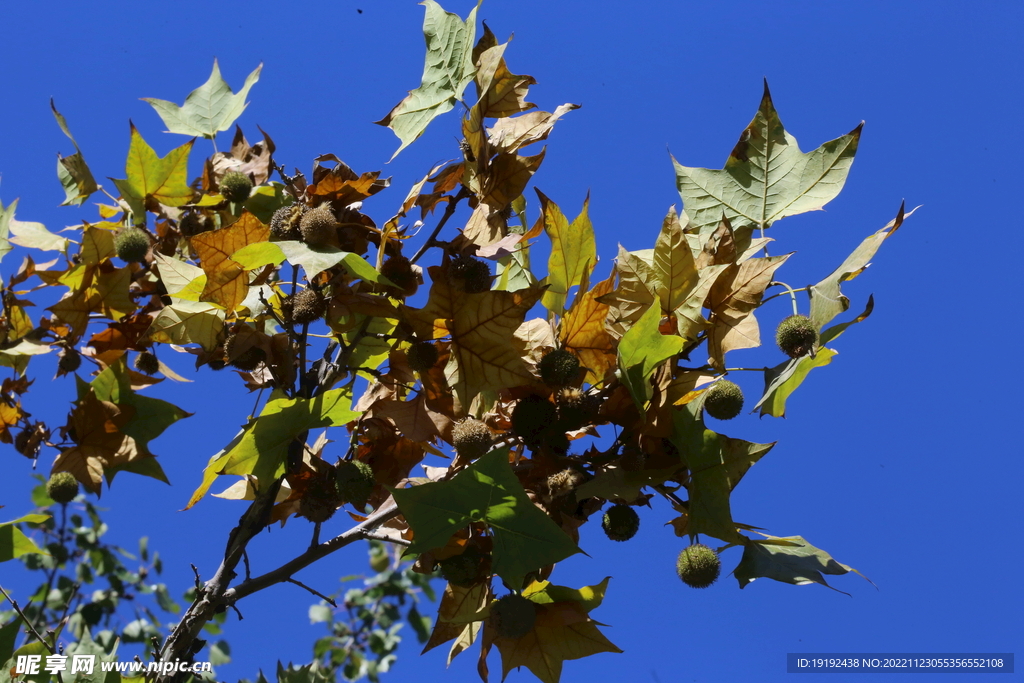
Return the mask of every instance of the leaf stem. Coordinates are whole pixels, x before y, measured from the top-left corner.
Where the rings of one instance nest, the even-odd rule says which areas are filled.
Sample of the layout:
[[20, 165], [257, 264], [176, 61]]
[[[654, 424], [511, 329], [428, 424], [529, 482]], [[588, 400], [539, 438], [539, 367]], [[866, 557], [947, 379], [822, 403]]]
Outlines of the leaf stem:
[[451, 201], [450, 201], [437, 225], [427, 240], [410, 260], [410, 263], [414, 263], [425, 254], [428, 249], [437, 245], [436, 239], [444, 226], [455, 212], [458, 204], [462, 199], [469, 196], [469, 191], [463, 186]]
[[[789, 294], [792, 302], [793, 315], [799, 315], [796, 296], [796, 292], [803, 291], [807, 291], [810, 286], [798, 289], [794, 289], [785, 283], [780, 281], [772, 281], [768, 286], [776, 285], [784, 287]], [[782, 295], [784, 293], [779, 293], [765, 299], [761, 302], [763, 304], [772, 299]]]

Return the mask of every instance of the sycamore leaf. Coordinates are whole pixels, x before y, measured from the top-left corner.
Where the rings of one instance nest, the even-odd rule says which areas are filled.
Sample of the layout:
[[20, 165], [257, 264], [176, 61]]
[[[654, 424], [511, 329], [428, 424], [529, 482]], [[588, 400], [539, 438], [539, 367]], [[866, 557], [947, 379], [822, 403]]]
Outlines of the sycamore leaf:
[[251, 87], [258, 81], [262, 67], [262, 63], [247, 77], [239, 93], [233, 93], [228, 85], [222, 78], [216, 58], [211, 74], [206, 82], [187, 96], [183, 106], [178, 106], [172, 102], [151, 98], [141, 98], [154, 108], [168, 128], [167, 132], [209, 138], [214, 138], [218, 132], [228, 130], [249, 104], [245, 100]]
[[486, 48], [476, 60], [478, 68], [475, 75], [479, 96], [478, 106], [483, 117], [498, 118], [508, 117], [533, 108], [537, 105], [525, 101], [529, 86], [537, 83], [532, 76], [511, 74], [503, 58], [507, 43]]
[[16, 198], [8, 207], [4, 208], [2, 202], [0, 202], [0, 261], [2, 261], [3, 257], [13, 249], [9, 238], [10, 232], [10, 224], [14, 216], [18, 201]]
[[756, 444], [718, 434], [704, 426], [701, 414], [703, 401], [692, 401], [673, 413], [674, 430], [672, 439], [690, 471], [689, 496], [689, 531], [691, 535], [704, 534], [732, 543], [740, 543], [744, 538], [737, 533], [731, 514], [730, 494], [749, 468], [770, 451], [774, 444]]
[[481, 247], [493, 246], [507, 236], [507, 222], [502, 212], [520, 195], [543, 160], [546, 150], [542, 150], [539, 154], [527, 157], [516, 154], [499, 153], [489, 163], [485, 172], [476, 177], [478, 184], [475, 188], [479, 202], [463, 231], [465, 238]]
[[576, 489], [577, 500], [582, 500], [588, 497], [595, 497], [607, 499], [621, 499], [630, 504], [640, 497], [643, 487], [651, 485], [660, 485], [673, 476], [684, 466], [681, 461], [667, 467], [658, 469], [643, 469], [635, 471], [627, 470], [617, 465], [608, 465], [598, 470], [595, 477]]
[[218, 346], [218, 338], [224, 326], [225, 312], [214, 304], [193, 301], [181, 300], [161, 309], [148, 330], [147, 337], [154, 342], [177, 344], [197, 343], [207, 351], [211, 351]]
[[653, 394], [653, 388], [648, 380], [658, 366], [682, 350], [684, 342], [680, 337], [662, 335], [659, 329], [661, 314], [659, 306], [651, 306], [630, 328], [623, 336], [618, 346], [618, 364], [621, 380], [628, 390], [642, 415]]
[[[340, 264], [346, 269], [353, 278], [358, 278], [371, 282], [388, 282], [370, 264], [357, 254], [327, 247], [313, 248], [300, 241], [281, 241], [273, 242], [266, 253], [267, 259], [271, 258], [271, 247], [276, 248], [285, 260], [292, 264], [301, 266], [306, 273], [307, 279], [311, 279], [319, 273]], [[273, 258], [277, 258], [276, 253]]]
[[[130, 406], [134, 409], [131, 418], [121, 428], [122, 432], [133, 439], [143, 448], [147, 448], [150, 441], [156, 438], [168, 427], [177, 421], [193, 415], [167, 402], [136, 393], [131, 388], [131, 379], [125, 362], [121, 360], [102, 371], [89, 385], [100, 401], [107, 401], [122, 407]], [[79, 389], [80, 396], [85, 385], [80, 382]]]
[[741, 263], [727, 266], [712, 286], [707, 301], [707, 306], [711, 311], [710, 321], [712, 325], [708, 333], [709, 364], [720, 371], [724, 369], [724, 358], [727, 351], [758, 347], [760, 343], [759, 329], [753, 312], [761, 303], [765, 289], [772, 280], [774, 272], [789, 258], [789, 254], [782, 256], [749, 259]]
[[11, 218], [9, 225], [11, 234], [10, 243], [29, 248], [35, 248], [46, 251], [65, 251], [70, 240], [50, 232], [43, 224], [36, 222], [22, 222]]
[[795, 138], [785, 130], [773, 105], [766, 81], [764, 93], [758, 112], [743, 133], [727, 161], [724, 170], [684, 167], [673, 158], [679, 192], [693, 225], [701, 234], [715, 230], [724, 215], [735, 226], [753, 225], [766, 228], [780, 218], [820, 209], [841, 191], [856, 153], [863, 123], [848, 134], [826, 143], [810, 153], [801, 152]]
[[581, 105], [567, 103], [556, 108], [554, 112], [545, 112], [541, 111], [529, 112], [517, 117], [499, 119], [492, 128], [488, 129], [489, 142], [495, 149], [505, 152], [514, 152], [533, 143], [545, 140], [556, 123], [565, 113], [580, 108]]
[[768, 537], [765, 541], [746, 539], [743, 557], [733, 573], [742, 589], [757, 578], [770, 578], [777, 581], [798, 585], [817, 583], [830, 588], [823, 575], [842, 575], [856, 570], [835, 560], [826, 552], [813, 546], [800, 536], [794, 537]]
[[138, 459], [152, 457], [148, 451], [122, 432], [121, 428], [131, 419], [133, 409], [129, 407], [123, 409], [114, 403], [100, 400], [93, 389], [79, 380], [85, 387], [84, 396], [80, 387], [80, 397], [70, 417], [70, 425], [75, 435], [76, 445], [62, 452], [55, 461], [52, 468], [53, 473], [64, 471], [70, 472], [87, 489], [99, 495], [105, 470]]
[[133, 124], [131, 124], [131, 142], [126, 163], [126, 179], [112, 179], [133, 212], [135, 224], [145, 223], [146, 200], [150, 198], [167, 206], [177, 207], [190, 202], [194, 192], [188, 185], [188, 156], [194, 141], [188, 142], [170, 152], [162, 158], [147, 144]]
[[49, 104], [60, 128], [72, 142], [76, 150], [74, 154], [62, 158], [58, 153], [57, 174], [67, 197], [61, 206], [80, 205], [99, 188], [85, 160], [77, 143], [71, 133], [63, 116], [56, 109], [52, 97]]
[[179, 259], [154, 252], [154, 259], [156, 263], [159, 276], [170, 297], [187, 301], [198, 302], [206, 284], [207, 277], [201, 268], [185, 262]]
[[202, 267], [207, 276], [207, 282], [199, 300], [215, 303], [229, 313], [246, 298], [248, 291], [248, 273], [245, 267], [231, 258], [234, 253], [251, 244], [268, 241], [269, 228], [250, 213], [245, 212], [238, 221], [225, 228], [200, 234], [191, 239], [191, 244], [199, 256]]
[[581, 284], [580, 289], [571, 306], [564, 316], [559, 327], [560, 337], [564, 347], [573, 350], [578, 356], [583, 367], [587, 368], [586, 382], [593, 384], [603, 379], [607, 370], [615, 365], [616, 360], [615, 341], [606, 329], [605, 322], [609, 306], [599, 302], [599, 298], [612, 292], [614, 288], [614, 274], [610, 274], [607, 279], [596, 284], [592, 289], [586, 290], [587, 278]]
[[[438, 617], [430, 636], [421, 654], [455, 638], [466, 635], [474, 640], [477, 634], [471, 630], [469, 634], [465, 632], [473, 625], [480, 626], [479, 621], [483, 618], [482, 613], [488, 603], [489, 589], [485, 583], [478, 583], [468, 587], [463, 587], [447, 584], [443, 593], [438, 610]], [[462, 649], [456, 650], [454, 645], [449, 657], [449, 663]]]
[[509, 292], [489, 291], [471, 295], [450, 285], [447, 278], [437, 266], [430, 269], [433, 282], [427, 304], [422, 310], [402, 306], [403, 313], [421, 340], [435, 339], [451, 334], [451, 354], [445, 372], [449, 386], [454, 388], [463, 405], [468, 407], [476, 395], [485, 390], [496, 390], [530, 383], [535, 380], [522, 361], [520, 348], [515, 342], [514, 334], [523, 322], [527, 313], [541, 295], [543, 289], [537, 288]]
[[917, 207], [906, 214], [902, 204], [896, 217], [880, 230], [867, 238], [844, 261], [839, 267], [823, 280], [810, 288], [811, 308], [810, 317], [815, 326], [820, 329], [838, 315], [848, 309], [850, 304], [849, 299], [842, 294], [840, 288], [841, 283], [855, 278], [867, 268], [871, 259], [884, 241], [898, 230], [905, 218], [913, 214]]
[[508, 448], [489, 452], [449, 481], [428, 483], [406, 489], [392, 489], [395, 500], [415, 534], [411, 552], [422, 552], [445, 545], [452, 534], [473, 522], [486, 522], [493, 531], [493, 571], [514, 587], [521, 587], [527, 573], [545, 565], [562, 560], [580, 551], [574, 542], [544, 513], [532, 503], [508, 463]]
[[343, 388], [328, 391], [312, 399], [288, 398], [278, 390], [273, 393], [258, 417], [250, 421], [242, 432], [220, 453], [211, 459], [204, 471], [203, 481], [186, 507], [190, 508], [204, 496], [217, 476], [225, 474], [246, 475], [251, 474], [256, 477], [260, 490], [267, 486], [283, 473], [289, 445], [299, 435], [308, 430], [343, 425], [357, 418], [359, 413], [350, 409], [351, 395], [348, 389]]
[[0, 523], [0, 563], [28, 554], [45, 554], [39, 547], [19, 529], [13, 525], [24, 522], [41, 523], [49, 519], [51, 515], [41, 514], [29, 514], [8, 522]]
[[594, 231], [588, 214], [589, 196], [585, 199], [581, 213], [570, 225], [559, 207], [538, 189], [537, 193], [541, 202], [543, 226], [552, 244], [548, 267], [548, 288], [543, 295], [542, 303], [551, 313], [562, 314], [569, 289], [578, 285], [591, 273], [597, 261]]
[[455, 14], [444, 11], [435, 0], [425, 0], [425, 18], [423, 28], [427, 46], [427, 52], [421, 85], [412, 91], [377, 124], [390, 127], [401, 140], [401, 145], [392, 158], [419, 137], [434, 118], [452, 109], [456, 101], [461, 99], [466, 86], [472, 81], [474, 72], [472, 50], [475, 38], [477, 6], [472, 10], [465, 21]]

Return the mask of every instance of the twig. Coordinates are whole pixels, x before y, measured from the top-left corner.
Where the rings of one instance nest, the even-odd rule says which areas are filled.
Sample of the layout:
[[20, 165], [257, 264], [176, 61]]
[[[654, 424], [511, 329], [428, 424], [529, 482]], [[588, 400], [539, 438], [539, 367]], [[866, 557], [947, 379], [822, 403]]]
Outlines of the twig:
[[368, 540], [376, 540], [395, 544], [406, 547], [411, 546], [411, 541], [403, 539], [367, 531], [363, 533], [363, 537]]
[[437, 245], [436, 240], [442, 229], [447, 222], [455, 212], [458, 204], [462, 199], [469, 196], [469, 191], [463, 186], [455, 196], [453, 200], [448, 203], [444, 213], [433, 231], [427, 240], [410, 260], [410, 263], [414, 263], [425, 254], [428, 249]]
[[56, 653], [56, 649], [51, 645], [42, 637], [14, 599], [0, 585], [0, 593], [10, 602], [12, 607], [21, 618], [32, 635], [52, 654]]
[[322, 599], [331, 605], [332, 607], [337, 608], [336, 602], [331, 598], [326, 596], [314, 589], [292, 578], [289, 578], [285, 580], [306, 590], [316, 596]]

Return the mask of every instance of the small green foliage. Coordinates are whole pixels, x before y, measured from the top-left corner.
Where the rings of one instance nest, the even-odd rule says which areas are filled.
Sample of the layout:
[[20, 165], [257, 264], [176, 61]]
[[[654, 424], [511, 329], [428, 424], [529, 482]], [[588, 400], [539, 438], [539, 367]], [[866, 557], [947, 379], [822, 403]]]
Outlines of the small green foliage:
[[490, 269], [486, 262], [470, 256], [459, 256], [449, 264], [449, 283], [454, 287], [470, 294], [481, 293], [489, 290], [491, 286], [491, 276]]
[[536, 605], [528, 599], [516, 593], [511, 593], [495, 601], [491, 605], [490, 621], [499, 636], [506, 638], [520, 638], [532, 631], [536, 620]]
[[491, 430], [481, 421], [471, 418], [466, 418], [456, 423], [452, 431], [453, 444], [458, 455], [462, 458], [470, 460], [475, 460], [489, 451], [493, 444], [494, 440]]
[[140, 262], [144, 260], [150, 248], [149, 235], [142, 229], [135, 227], [127, 227], [119, 232], [114, 239], [114, 245], [117, 256], [127, 262]]
[[782, 351], [792, 358], [797, 358], [809, 354], [818, 342], [819, 337], [818, 332], [810, 318], [800, 315], [792, 315], [782, 320], [776, 330], [776, 343]]
[[630, 539], [637, 533], [640, 522], [639, 514], [629, 505], [617, 504], [610, 507], [605, 513], [602, 519], [602, 528], [609, 539], [616, 541], [625, 541]]
[[228, 171], [221, 179], [219, 184], [220, 192], [228, 201], [237, 203], [242, 202], [248, 199], [251, 193], [253, 186], [251, 179], [247, 174], [236, 171]]
[[538, 366], [542, 381], [546, 384], [553, 387], [561, 387], [573, 383], [579, 375], [580, 365], [578, 358], [572, 353], [562, 348], [551, 352], [544, 356]]
[[375, 481], [372, 468], [369, 464], [358, 460], [341, 461], [336, 465], [335, 474], [338, 495], [346, 502], [350, 503], [359, 508], [363, 507], [374, 489]]
[[299, 226], [303, 241], [311, 247], [321, 247], [327, 245], [336, 232], [337, 222], [333, 212], [329, 204], [321, 204], [321, 205], [304, 213], [300, 219]]
[[742, 391], [735, 383], [725, 380], [720, 380], [707, 390], [704, 402], [705, 413], [717, 419], [726, 420], [735, 418], [742, 410], [744, 399]]
[[152, 375], [159, 371], [159, 362], [156, 356], [152, 353], [148, 351], [143, 351], [138, 354], [134, 361], [134, 367], [139, 371], [148, 375]]
[[58, 503], [65, 504], [72, 501], [79, 494], [79, 484], [74, 475], [68, 472], [58, 472], [51, 475], [46, 485], [47, 495], [53, 500]]
[[416, 371], [421, 373], [426, 372], [432, 368], [437, 362], [439, 357], [437, 347], [434, 343], [427, 341], [419, 341], [412, 344], [406, 352], [407, 360], [411, 368]]
[[721, 562], [717, 553], [706, 545], [697, 543], [687, 547], [680, 554], [677, 561], [677, 573], [682, 581], [692, 588], [708, 588], [718, 579], [721, 569]]
[[297, 292], [290, 300], [291, 312], [290, 318], [293, 322], [300, 325], [312, 323], [325, 315], [327, 303], [317, 288], [311, 286]]

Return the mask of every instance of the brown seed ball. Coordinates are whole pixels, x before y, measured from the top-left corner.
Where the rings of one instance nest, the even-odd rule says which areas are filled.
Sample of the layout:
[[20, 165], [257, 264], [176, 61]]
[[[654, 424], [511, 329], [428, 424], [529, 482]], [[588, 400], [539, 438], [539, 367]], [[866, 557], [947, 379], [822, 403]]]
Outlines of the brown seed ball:
[[238, 369], [249, 372], [255, 370], [260, 364], [266, 360], [266, 353], [263, 349], [256, 346], [251, 346], [246, 350], [236, 354], [236, 348], [238, 336], [233, 334], [226, 339], [224, 347], [225, 356], [229, 359], [229, 364]]
[[299, 241], [302, 237], [299, 224], [306, 210], [305, 204], [293, 204], [279, 209], [273, 214], [269, 225], [271, 241]]
[[593, 422], [597, 416], [600, 401], [595, 397], [590, 396], [575, 388], [566, 388], [559, 391], [556, 395], [556, 405], [560, 423], [568, 430], [575, 430]]
[[321, 318], [326, 313], [327, 303], [316, 287], [308, 287], [299, 291], [291, 299], [292, 310], [291, 317], [293, 322], [301, 325], [311, 323]]
[[421, 373], [426, 372], [432, 368], [437, 362], [439, 357], [436, 344], [426, 341], [414, 342], [406, 352], [407, 360], [411, 368], [416, 371]]
[[575, 381], [579, 373], [580, 365], [578, 358], [572, 353], [562, 348], [551, 352], [544, 356], [538, 366], [542, 381], [549, 386], [556, 387], [564, 386]]
[[443, 578], [450, 583], [456, 586], [467, 588], [472, 586], [484, 578], [482, 573], [485, 556], [474, 546], [468, 546], [461, 554], [439, 561], [439, 568]]
[[181, 216], [178, 222], [178, 228], [181, 234], [186, 237], [191, 237], [209, 231], [213, 228], [213, 223], [211, 219], [200, 212], [196, 211], [189, 211]]
[[66, 348], [63, 352], [58, 362], [58, 367], [62, 372], [70, 374], [76, 371], [81, 365], [81, 354], [76, 350], [72, 348]]
[[409, 259], [401, 256], [393, 256], [383, 261], [380, 273], [396, 286], [388, 288], [389, 293], [399, 298], [413, 296], [419, 287], [418, 277]]
[[304, 517], [314, 523], [321, 523], [330, 519], [343, 502], [337, 489], [333, 467], [319, 474], [310, 481], [301, 500], [298, 515]]
[[472, 460], [479, 458], [490, 450], [494, 441], [493, 433], [483, 422], [472, 418], [466, 418], [456, 423], [452, 431], [453, 443], [457, 453], [460, 457]]
[[585, 475], [574, 468], [569, 467], [548, 477], [546, 484], [549, 498], [553, 500], [570, 494], [587, 480]]
[[72, 501], [78, 494], [79, 490], [79, 484], [74, 475], [68, 472], [58, 472], [51, 475], [46, 485], [47, 495], [53, 500], [58, 503], [65, 504]]
[[221, 179], [219, 183], [220, 192], [229, 202], [243, 202], [249, 198], [253, 187], [252, 181], [247, 174], [236, 171], [228, 171]]
[[139, 371], [149, 375], [152, 375], [159, 371], [159, 362], [156, 356], [152, 353], [148, 351], [143, 351], [138, 354], [134, 361], [134, 367]]
[[543, 435], [553, 427], [557, 418], [557, 411], [554, 405], [541, 396], [535, 395], [529, 395], [518, 402], [513, 410], [511, 417], [512, 429], [519, 436], [529, 445], [537, 443]]
[[318, 247], [325, 246], [336, 233], [337, 223], [333, 212], [329, 204], [322, 204], [316, 208], [306, 211], [300, 221], [299, 225], [303, 241], [311, 247]]
[[500, 637], [508, 638], [521, 638], [532, 630], [536, 621], [536, 606], [533, 602], [519, 594], [509, 594], [492, 603], [491, 608], [490, 621]]
[[691, 587], [704, 589], [712, 585], [720, 575], [721, 567], [721, 562], [716, 552], [704, 544], [694, 544], [681, 551], [677, 561], [677, 573], [682, 581]]
[[459, 256], [449, 264], [449, 283], [456, 288], [460, 288], [468, 294], [487, 292], [491, 286], [491, 275], [489, 266], [486, 262], [469, 256]]
[[337, 489], [340, 497], [345, 501], [360, 507], [365, 505], [375, 486], [375, 480], [371, 466], [363, 461], [351, 460], [338, 463], [335, 472]]

